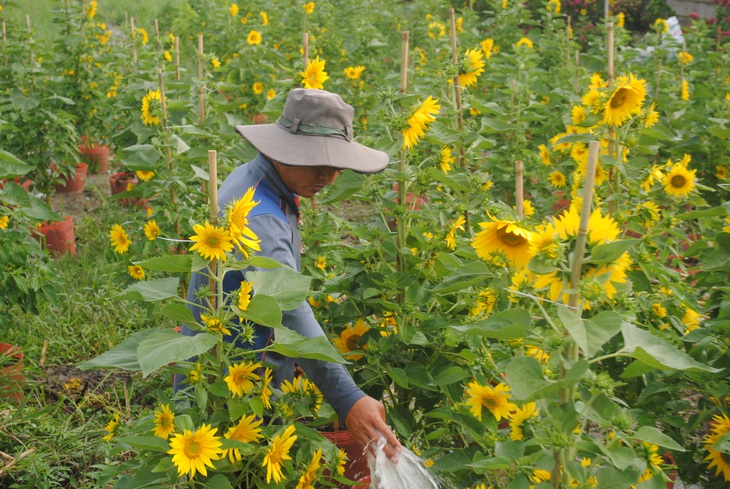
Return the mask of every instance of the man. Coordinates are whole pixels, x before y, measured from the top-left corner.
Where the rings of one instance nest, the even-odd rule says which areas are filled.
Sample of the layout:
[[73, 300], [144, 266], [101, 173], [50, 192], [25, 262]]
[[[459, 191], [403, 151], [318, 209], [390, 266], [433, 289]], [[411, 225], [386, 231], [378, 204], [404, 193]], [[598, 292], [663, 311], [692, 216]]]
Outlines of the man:
[[[238, 167], [225, 180], [219, 188], [219, 208], [224, 209], [226, 205], [241, 198], [250, 187], [255, 187], [254, 201], [258, 202], [249, 215], [249, 228], [259, 237], [261, 250], [257, 254], [270, 257], [301, 272], [301, 240], [298, 227], [298, 197], [311, 198], [333, 180], [335, 172], [347, 169], [362, 173], [374, 173], [384, 170], [390, 159], [386, 153], [363, 146], [353, 140], [352, 122], [354, 110], [337, 95], [323, 90], [295, 89], [289, 93], [282, 115], [275, 124], [236, 126], [236, 130], [260, 152], [255, 159]], [[393, 462], [397, 462], [396, 453], [403, 449], [386, 423], [384, 406], [358, 388], [344, 366], [328, 362], [306, 359], [293, 359], [269, 352], [264, 360], [276, 366], [273, 383], [277, 388], [285, 380], [292, 380], [296, 363], [315, 384], [357, 440], [364, 446], [383, 435], [387, 442], [384, 451]], [[283, 312], [283, 325], [310, 339], [325, 334], [305, 300], [297, 309]], [[227, 273], [223, 283], [224, 294], [238, 291], [244, 278], [243, 271]], [[253, 348], [262, 348], [273, 339], [274, 331], [257, 325]], [[199, 274], [192, 276], [188, 297], [193, 298], [198, 287], [207, 285], [207, 279]], [[193, 308], [194, 314], [199, 321], [200, 309]], [[183, 328], [183, 334], [193, 334], [188, 328]]]

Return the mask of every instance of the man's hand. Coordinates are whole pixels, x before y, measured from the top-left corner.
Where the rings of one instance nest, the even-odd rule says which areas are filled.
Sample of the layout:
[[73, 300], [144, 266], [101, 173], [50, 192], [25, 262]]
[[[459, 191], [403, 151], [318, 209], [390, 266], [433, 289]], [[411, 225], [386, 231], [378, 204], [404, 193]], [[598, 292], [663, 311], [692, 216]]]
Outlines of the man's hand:
[[372, 451], [377, 445], [378, 438], [382, 435], [386, 441], [384, 448], [385, 453], [393, 463], [397, 463], [396, 452], [402, 452], [402, 447], [395, 435], [386, 424], [385, 409], [382, 403], [371, 397], [365, 396], [360, 399], [353, 405], [348, 414], [345, 421], [346, 426], [363, 447], [367, 447]]

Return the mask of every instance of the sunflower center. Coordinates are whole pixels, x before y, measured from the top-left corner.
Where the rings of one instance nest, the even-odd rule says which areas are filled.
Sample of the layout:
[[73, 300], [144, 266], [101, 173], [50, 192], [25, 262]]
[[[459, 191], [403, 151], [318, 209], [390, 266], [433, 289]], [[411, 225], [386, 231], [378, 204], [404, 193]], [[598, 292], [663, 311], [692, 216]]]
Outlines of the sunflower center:
[[494, 398], [483, 398], [482, 400], [482, 404], [489, 409], [495, 408], [497, 404]]
[[354, 334], [347, 339], [346, 344], [349, 351], [351, 351], [357, 349], [359, 341], [362, 335]]
[[160, 425], [162, 428], [166, 428], [170, 427], [171, 423], [170, 424], [170, 419], [166, 417], [164, 417], [160, 419]]
[[498, 232], [498, 236], [500, 240], [504, 243], [509, 246], [516, 246], [524, 244], [527, 240], [523, 237], [507, 231], [500, 229]]
[[623, 88], [619, 88], [616, 92], [611, 99], [610, 106], [613, 108], [621, 107], [626, 101], [628, 97], [628, 90]]
[[198, 441], [194, 440], [190, 440], [186, 447], [185, 453], [188, 458], [194, 458], [198, 456], [201, 450], [201, 447]]
[[206, 241], [207, 244], [212, 247], [216, 247], [219, 246], [219, 239], [215, 236], [209, 236]]
[[674, 175], [671, 179], [671, 185], [676, 188], [681, 188], [685, 186], [686, 182], [686, 178], [682, 175]]

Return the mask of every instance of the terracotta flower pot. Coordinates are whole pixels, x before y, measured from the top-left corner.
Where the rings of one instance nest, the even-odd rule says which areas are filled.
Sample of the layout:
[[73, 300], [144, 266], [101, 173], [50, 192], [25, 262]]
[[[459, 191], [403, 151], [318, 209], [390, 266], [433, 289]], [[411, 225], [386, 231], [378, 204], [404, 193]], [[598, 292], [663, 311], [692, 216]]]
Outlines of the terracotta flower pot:
[[[136, 185], [140, 182], [137, 177], [133, 176], [126, 172], [116, 172], [109, 175], [111, 196], [127, 191], [128, 184]], [[147, 203], [147, 199], [139, 199], [133, 197], [129, 198], [123, 198], [119, 200], [126, 206], [139, 205], [143, 205]]]
[[65, 183], [61, 184], [56, 184], [55, 187], [56, 192], [63, 193], [72, 193], [81, 192], [84, 188], [87, 176], [88, 166], [86, 163], [80, 162], [76, 164], [75, 173], [73, 176], [69, 176], [64, 178]]
[[[339, 448], [345, 451], [349, 460], [345, 467], [345, 477], [351, 480], [364, 481], [366, 477], [369, 485], [370, 472], [367, 461], [367, 456], [362, 445], [357, 441], [349, 430], [342, 430], [338, 431], [321, 431], [320, 433]], [[338, 484], [337, 487], [343, 489], [347, 488], [352, 489], [353, 486], [345, 484]]]
[[45, 247], [53, 254], [59, 255], [65, 253], [76, 254], [76, 248], [73, 216], [66, 216], [63, 221], [45, 223], [39, 227], [39, 233], [45, 237]]
[[23, 391], [22, 387], [24, 380], [24, 376], [23, 372], [24, 366], [24, 356], [20, 349], [16, 346], [5, 343], [0, 343], [0, 400], [13, 402], [19, 404], [23, 398]]
[[108, 173], [109, 167], [109, 163], [110, 149], [108, 145], [102, 145], [95, 143], [91, 144], [85, 143], [86, 144], [79, 145], [78, 148], [84, 160], [89, 165], [89, 173], [94, 174], [100, 173], [104, 174]]

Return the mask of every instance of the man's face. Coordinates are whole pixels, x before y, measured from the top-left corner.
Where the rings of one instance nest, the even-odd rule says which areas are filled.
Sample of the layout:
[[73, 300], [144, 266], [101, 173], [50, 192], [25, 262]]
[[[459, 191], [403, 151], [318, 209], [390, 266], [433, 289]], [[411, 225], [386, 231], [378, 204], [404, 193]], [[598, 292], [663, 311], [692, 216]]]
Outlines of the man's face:
[[291, 166], [282, 164], [277, 162], [274, 166], [286, 187], [293, 193], [306, 198], [312, 197], [326, 186], [332, 182], [337, 172], [335, 168], [324, 166]]

